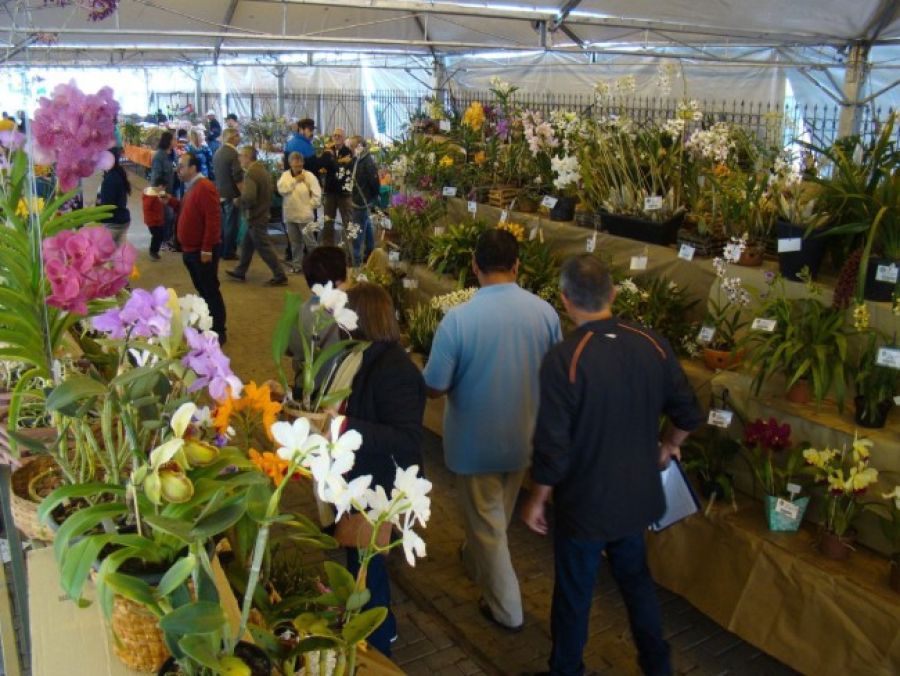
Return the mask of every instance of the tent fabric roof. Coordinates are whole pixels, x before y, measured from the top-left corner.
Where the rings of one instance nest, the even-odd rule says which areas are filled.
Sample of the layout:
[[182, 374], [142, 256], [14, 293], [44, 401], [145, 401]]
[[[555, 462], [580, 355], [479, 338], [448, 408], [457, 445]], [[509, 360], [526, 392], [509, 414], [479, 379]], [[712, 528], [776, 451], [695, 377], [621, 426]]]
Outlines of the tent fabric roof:
[[556, 2], [530, 3], [423, 0], [223, 0], [187, 3], [182, 0], [118, 0], [118, 10], [105, 20], [91, 21], [84, 3], [67, 0], [5, 0], [0, 7], [0, 33], [5, 41], [5, 64], [155, 65], [175, 62], [214, 63], [223, 60], [323, 51], [393, 52], [425, 56], [460, 55], [489, 50], [512, 51], [544, 50], [606, 53], [626, 50], [635, 53], [659, 54], [659, 50], [687, 58], [739, 48], [832, 46], [836, 64], [845, 45], [861, 40], [885, 45], [900, 38], [900, 0], [686, 0], [560, 0]]

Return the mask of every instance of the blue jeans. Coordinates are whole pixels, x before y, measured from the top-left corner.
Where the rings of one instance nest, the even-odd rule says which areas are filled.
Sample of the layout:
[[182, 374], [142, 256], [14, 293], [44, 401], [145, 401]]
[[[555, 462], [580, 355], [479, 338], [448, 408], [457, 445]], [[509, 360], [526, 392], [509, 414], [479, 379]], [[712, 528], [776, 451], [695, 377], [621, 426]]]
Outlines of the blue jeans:
[[222, 228], [222, 256], [226, 258], [230, 258], [236, 255], [238, 234], [240, 225], [239, 218], [239, 211], [238, 207], [234, 205], [232, 200], [229, 199], [221, 203], [222, 216], [221, 220]]
[[[374, 227], [371, 221], [369, 207], [359, 208], [354, 207], [352, 211], [352, 222], [359, 226], [360, 230], [356, 238], [353, 242], [353, 254], [356, 268], [360, 266], [364, 263], [375, 248], [375, 242]], [[360, 250], [364, 239], [365, 241], [365, 256], [360, 256]]]
[[[383, 555], [377, 555], [371, 559], [367, 570], [366, 585], [371, 595], [370, 599], [363, 609], [367, 610], [371, 608], [384, 607], [388, 609], [388, 615], [382, 624], [365, 640], [374, 647], [387, 657], [391, 657], [391, 642], [397, 634], [397, 626], [396, 619], [391, 609], [391, 595], [389, 578], [385, 560]], [[355, 578], [358, 574], [360, 567], [358, 548], [345, 548], [347, 560], [347, 569]]]
[[647, 565], [643, 533], [638, 533], [612, 542], [595, 542], [578, 540], [563, 535], [556, 531], [554, 539], [555, 581], [551, 613], [551, 632], [553, 643], [549, 665], [553, 676], [582, 676], [585, 672], [583, 652], [588, 636], [588, 626], [593, 592], [603, 551], [607, 554], [612, 575], [617, 583], [626, 606], [632, 635], [639, 653], [639, 663], [643, 673], [649, 676], [669, 676], [672, 672], [669, 646], [663, 638], [662, 616], [653, 581]]

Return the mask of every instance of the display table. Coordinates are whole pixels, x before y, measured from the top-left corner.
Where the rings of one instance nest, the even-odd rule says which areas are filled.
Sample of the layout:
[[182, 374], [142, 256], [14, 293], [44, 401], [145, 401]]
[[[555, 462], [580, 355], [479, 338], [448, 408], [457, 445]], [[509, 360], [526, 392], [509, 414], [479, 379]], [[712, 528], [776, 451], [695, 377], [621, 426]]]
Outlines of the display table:
[[136, 146], [125, 144], [123, 151], [124, 159], [140, 166], [150, 169], [152, 164], [152, 158], [154, 151], [148, 148], [141, 146]]
[[[58, 571], [51, 547], [28, 552], [28, 586], [32, 651], [32, 676], [59, 676], [63, 674], [94, 676], [135, 676], [140, 673], [127, 668], [114, 656], [99, 605], [95, 602], [86, 608], [78, 608], [60, 589]], [[360, 667], [366, 667], [363, 673], [375, 676], [395, 676], [404, 673], [398, 667], [374, 650], [358, 656]], [[225, 611], [234, 628], [239, 627], [240, 615], [237, 603], [229, 588], [223, 572], [216, 559], [213, 563], [217, 586], [228, 593], [220, 594]], [[94, 601], [94, 586], [88, 583], [85, 587], [85, 598]]]
[[807, 524], [799, 533], [774, 533], [767, 531], [761, 503], [740, 498], [737, 513], [728, 504], [717, 507], [708, 518], [698, 514], [664, 531], [647, 535], [650, 566], [656, 582], [682, 596], [722, 626], [804, 674], [900, 674], [900, 596], [887, 586], [888, 561], [862, 549], [851, 554], [849, 561], [841, 562], [827, 560], [816, 552], [817, 532]]

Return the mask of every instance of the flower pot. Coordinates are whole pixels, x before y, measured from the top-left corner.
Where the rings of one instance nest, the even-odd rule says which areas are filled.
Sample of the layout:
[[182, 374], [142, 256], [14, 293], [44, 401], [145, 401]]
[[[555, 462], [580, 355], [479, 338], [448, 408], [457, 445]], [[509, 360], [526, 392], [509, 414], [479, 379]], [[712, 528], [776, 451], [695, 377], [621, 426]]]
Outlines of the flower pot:
[[794, 499], [792, 503], [797, 506], [798, 511], [796, 517], [793, 516], [777, 509], [779, 498], [769, 495], [765, 495], [765, 505], [769, 530], [776, 532], [796, 532], [799, 528], [809, 503], [809, 497], [802, 497]]
[[827, 558], [835, 560], [846, 560], [849, 556], [857, 537], [856, 531], [852, 529], [848, 529], [843, 536], [838, 536], [832, 532], [824, 530], [820, 532], [820, 539], [818, 545], [818, 549], [821, 554]]
[[310, 422], [310, 430], [321, 433], [326, 431], [329, 417], [327, 413], [321, 412], [306, 411], [300, 407], [299, 403], [295, 401], [285, 402], [282, 409], [285, 415], [292, 420], [298, 418], [305, 418]]
[[802, 378], [795, 383], [795, 384], [788, 388], [785, 396], [788, 402], [799, 404], [805, 404], [810, 402], [812, 397], [810, 392], [808, 380], [804, 378]]
[[115, 655], [128, 669], [144, 673], [152, 673], [160, 669], [170, 654], [165, 642], [163, 633], [159, 628], [159, 619], [143, 606], [116, 594], [113, 603], [113, 609], [109, 628], [111, 633], [110, 642]]
[[677, 234], [684, 218], [684, 212], [679, 212], [667, 221], [659, 222], [621, 215], [616, 215], [605, 213], [601, 213], [601, 222], [603, 229], [611, 234], [649, 243], [667, 246], [676, 242]]
[[728, 238], [724, 236], [720, 231], [718, 234], [711, 233], [701, 234], [687, 224], [677, 230], [676, 240], [676, 244], [679, 248], [686, 244], [694, 248], [694, 257], [714, 257], [721, 256], [725, 245], [728, 243]]
[[577, 199], [573, 197], [558, 197], [555, 206], [550, 209], [549, 215], [550, 221], [561, 222], [568, 222], [574, 219], [575, 208]]
[[[252, 644], [242, 641], [235, 646], [234, 655], [242, 660], [250, 669], [251, 676], [270, 676], [272, 672], [271, 660], [262, 649]], [[158, 676], [177, 676], [183, 673], [180, 669], [175, 661], [174, 657], [169, 657], [157, 672]]]
[[778, 253], [781, 275], [786, 279], [793, 281], [799, 281], [798, 275], [804, 267], [807, 267], [812, 278], [816, 278], [826, 251], [826, 243], [820, 232], [814, 232], [808, 238], [804, 238], [805, 227], [788, 223], [779, 220], [776, 224], [776, 234], [778, 239], [791, 239], [802, 238], [801, 251], [784, 252]]
[[887, 417], [893, 405], [892, 400], [885, 400], [878, 403], [873, 411], [869, 411], [864, 397], [858, 395], [854, 400], [856, 408], [854, 418], [856, 425], [864, 428], [875, 429], [883, 428], [886, 423]]
[[13, 472], [11, 478], [12, 493], [10, 497], [13, 520], [16, 526], [26, 538], [35, 540], [52, 541], [55, 535], [52, 528], [39, 523], [38, 516], [38, 509], [41, 503], [32, 496], [36, 479], [58, 471], [58, 467], [54, 459], [47, 455], [40, 455]]
[[877, 280], [879, 266], [887, 266], [894, 265], [900, 268], [900, 261], [877, 258], [870, 258], [866, 272], [864, 291], [864, 299], [879, 302], [887, 302], [892, 300], [892, 296], [897, 284], [889, 282]]
[[709, 370], [728, 370], [733, 368], [741, 363], [745, 354], [745, 350], [730, 351], [732, 350], [720, 350], [707, 347], [703, 347], [703, 357], [704, 363]]
[[895, 553], [891, 555], [889, 562], [889, 586], [896, 592], [900, 593], [900, 554]]
[[746, 267], [759, 267], [762, 265], [764, 253], [764, 249], [762, 246], [754, 244], [749, 244], [742, 250], [740, 258], [734, 262], [738, 265]]
[[519, 195], [515, 200], [515, 210], [522, 213], [535, 213], [537, 210], [539, 205], [537, 201], [523, 195]]

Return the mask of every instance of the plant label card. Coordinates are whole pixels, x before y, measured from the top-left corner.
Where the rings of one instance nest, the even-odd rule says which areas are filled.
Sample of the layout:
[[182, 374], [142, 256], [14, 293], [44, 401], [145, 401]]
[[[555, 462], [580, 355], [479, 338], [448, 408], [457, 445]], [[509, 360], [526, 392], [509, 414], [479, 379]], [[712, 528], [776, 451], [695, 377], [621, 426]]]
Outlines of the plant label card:
[[397, 265], [400, 261], [400, 251], [391, 251], [388, 255], [388, 259], [390, 264]]
[[476, 214], [477, 212], [477, 202], [470, 199], [467, 203], [467, 208], [469, 213]]
[[385, 230], [392, 230], [393, 225], [390, 219], [386, 217], [382, 220], [381, 225], [382, 229]]
[[418, 288], [419, 284], [418, 280], [413, 278], [404, 278], [402, 281], [404, 289], [410, 289], [410, 290]]
[[777, 325], [777, 320], [768, 318], [758, 317], [753, 320], [751, 325], [751, 329], [770, 333], [774, 331]]
[[892, 348], [880, 348], [877, 353], [876, 364], [882, 366], [894, 369], [900, 369], [900, 349]]
[[896, 396], [895, 396], [893, 400], [895, 404], [896, 405], [900, 406], [900, 395]]
[[889, 265], [879, 265], [876, 269], [876, 281], [885, 282], [892, 284], [896, 284], [898, 279], [898, 268], [894, 263]]
[[442, 190], [442, 195], [449, 197], [455, 197], [457, 193], [457, 188], [453, 186], [445, 186]]
[[508, 221], [508, 211], [504, 209], [505, 210], [502, 210], [499, 218], [499, 222], [504, 223]]
[[679, 249], [678, 258], [689, 262], [692, 261], [696, 251], [694, 247], [688, 244], [682, 244]]
[[793, 483], [787, 483], [786, 488], [789, 494], [798, 494], [802, 491], [802, 487], [800, 485]]
[[632, 256], [630, 260], [630, 270], [647, 270], [648, 258], [645, 254], [640, 256]]
[[442, 226], [435, 226], [434, 229], [434, 235], [437, 236], [442, 236], [445, 232], [445, 228]]
[[783, 515], [793, 521], [796, 521], [799, 517], [799, 506], [780, 497], [776, 502], [775, 508], [775, 512]]
[[660, 196], [650, 196], [645, 198], [644, 203], [644, 211], [653, 211], [662, 209], [663, 205], [663, 198]]
[[587, 238], [586, 243], [586, 253], [593, 253], [595, 250], [597, 237], [595, 232], [592, 237]]
[[439, 121], [439, 130], [442, 132], [449, 132], [451, 129], [451, 124], [450, 120], [443, 119]]
[[713, 339], [715, 335], [716, 331], [715, 327], [711, 326], [703, 326], [700, 331], [698, 335], [698, 341], [702, 343], [710, 343]]
[[786, 238], [777, 240], [777, 249], [778, 253], [798, 252], [802, 250], [802, 238]]
[[725, 429], [729, 428], [732, 421], [733, 415], [732, 411], [721, 409], [711, 409], [709, 412], [708, 423], [709, 425]]
[[553, 209], [556, 205], [559, 200], [555, 197], [548, 195], [543, 197], [541, 202], [541, 206], [548, 207], [546, 208]]

